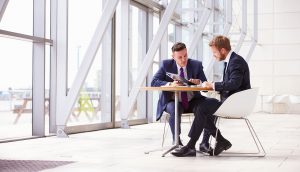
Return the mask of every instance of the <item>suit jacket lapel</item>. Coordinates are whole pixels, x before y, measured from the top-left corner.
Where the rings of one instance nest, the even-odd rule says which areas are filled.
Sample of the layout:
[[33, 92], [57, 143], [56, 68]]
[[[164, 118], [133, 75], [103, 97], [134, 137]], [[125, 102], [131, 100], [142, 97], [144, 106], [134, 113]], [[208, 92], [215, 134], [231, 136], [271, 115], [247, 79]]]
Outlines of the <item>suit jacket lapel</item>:
[[176, 64], [175, 60], [171, 61], [173, 62], [172, 65], [171, 71], [169, 72], [173, 73], [178, 74], [177, 64]]
[[236, 55], [235, 52], [232, 52], [231, 57], [230, 55], [230, 59], [227, 64], [227, 67], [224, 78], [224, 82], [225, 81], [229, 80], [226, 78], [228, 78], [228, 74], [230, 65], [230, 61], [231, 62], [233, 58], [235, 58]]

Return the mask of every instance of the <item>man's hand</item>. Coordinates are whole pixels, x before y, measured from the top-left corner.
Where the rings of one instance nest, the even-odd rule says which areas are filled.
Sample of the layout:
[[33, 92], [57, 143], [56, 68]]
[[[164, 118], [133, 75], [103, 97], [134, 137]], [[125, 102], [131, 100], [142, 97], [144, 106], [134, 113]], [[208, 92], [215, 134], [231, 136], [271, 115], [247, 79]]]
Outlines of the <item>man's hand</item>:
[[202, 87], [213, 89], [213, 83], [205, 81], [204, 83], [203, 81]]
[[178, 81], [174, 81], [170, 83], [170, 86], [174, 87], [177, 86], [182, 86], [184, 85], [180, 82]]
[[191, 82], [197, 85], [201, 84], [201, 83], [200, 79], [189, 79], [189, 82]]

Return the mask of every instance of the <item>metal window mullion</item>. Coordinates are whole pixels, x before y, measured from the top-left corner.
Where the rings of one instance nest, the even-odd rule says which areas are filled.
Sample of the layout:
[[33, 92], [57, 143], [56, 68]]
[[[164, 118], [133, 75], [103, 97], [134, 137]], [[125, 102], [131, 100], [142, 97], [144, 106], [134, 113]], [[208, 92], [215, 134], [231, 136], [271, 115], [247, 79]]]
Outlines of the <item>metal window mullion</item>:
[[208, 0], [205, 7], [204, 11], [200, 20], [200, 24], [197, 30], [194, 34], [188, 49], [190, 55], [194, 54], [196, 48], [200, 39], [201, 39], [203, 31], [207, 23], [211, 13], [212, 5], [212, 1]]
[[25, 41], [29, 41], [35, 43], [44, 43], [50, 45], [52, 45], [53, 41], [49, 39], [47, 39], [44, 37], [34, 36], [20, 33], [4, 30], [0, 29], [0, 36], [3, 37], [14, 39]]
[[[175, 24], [175, 28], [174, 31], [175, 29], [174, 33], [175, 31], [174, 37], [175, 35], [174, 40], [176, 42], [182, 41], [182, 25], [178, 24]], [[177, 4], [176, 11], [180, 11], [182, 8], [182, 0], [181, 2]], [[169, 49], [168, 51], [170, 51]]]
[[167, 8], [163, 16], [157, 32], [153, 40], [150, 45], [149, 49], [145, 57], [138, 73], [137, 79], [132, 88], [133, 88], [131, 92], [130, 92], [127, 109], [126, 114], [127, 118], [133, 106], [138, 94], [140, 89], [139, 89], [148, 73], [150, 66], [152, 65], [155, 54], [160, 44], [164, 34], [166, 31], [168, 27], [169, 22], [176, 7], [178, 0], [172, 0], [167, 7]]
[[[33, 56], [32, 85], [32, 100], [33, 104], [32, 105], [32, 136], [45, 136], [45, 43], [37, 43], [33, 42]], [[45, 37], [45, 14], [46, 4], [45, 0], [33, 0], [33, 36]]]
[[[211, 57], [211, 53], [209, 50], [209, 54], [205, 55], [203, 58], [204, 63], [203, 63], [204, 68], [204, 72], [206, 76], [207, 79], [209, 80], [213, 80], [213, 72], [214, 58]], [[212, 4], [212, 9], [213, 9], [211, 13], [212, 13], [212, 14], [209, 20], [211, 20], [208, 22], [214, 23], [214, 15], [215, 5], [214, 1], [210, 2], [212, 3], [211, 6]], [[209, 32], [212, 33], [213, 36], [214, 32], [214, 25], [212, 24], [209, 28]]]
[[247, 33], [247, 0], [242, 0], [242, 26], [240, 36], [237, 44], [234, 51], [237, 52], [239, 52], [244, 41]]
[[130, 5], [129, 7], [130, 0], [122, 0], [120, 1], [121, 11], [121, 22], [120, 26], [123, 26], [121, 30], [121, 38], [120, 45], [121, 49], [120, 58], [121, 63], [120, 68], [121, 66], [120, 73], [121, 79], [120, 83], [121, 87], [120, 100], [120, 107], [121, 127], [123, 128], [127, 128], [129, 127], [127, 118], [129, 116], [125, 115], [127, 107], [127, 103], [129, 88], [129, 26], [130, 28], [129, 21], [129, 11]]
[[[159, 47], [160, 51], [159, 52], [160, 60], [163, 60], [168, 59], [168, 26], [161, 40], [160, 46]], [[161, 19], [164, 14], [165, 10], [163, 10], [162, 12], [161, 10], [160, 17], [160, 21], [161, 23]]]
[[[108, 26], [103, 38], [102, 45], [102, 62], [101, 85], [100, 84], [101, 90], [101, 96], [100, 100], [101, 106], [101, 123], [104, 122], [110, 122], [112, 121], [111, 112], [111, 84], [111, 73], [112, 51], [110, 51], [112, 48], [112, 22], [109, 22]], [[103, 8], [104, 11], [105, 4], [108, 0], [105, 0], [102, 2]]]
[[[148, 49], [151, 42], [153, 38], [153, 17], [154, 19], [153, 11], [149, 11], [147, 17], [148, 18], [147, 21], [147, 49]], [[146, 110], [148, 122], [149, 123], [153, 122], [153, 92], [146, 92], [147, 100], [147, 112]], [[153, 68], [154, 67], [150, 67], [148, 74], [147, 81], [147, 85], [149, 85], [151, 83], [153, 74]], [[153, 66], [153, 64], [151, 65]]]
[[225, 3], [225, 11], [226, 9], [225, 18], [225, 24], [223, 32], [224, 35], [228, 35], [229, 32], [232, 25], [232, 0], [226, 0]]
[[248, 53], [246, 57], [246, 59], [247, 63], [250, 59], [252, 55], [257, 44], [258, 34], [258, 4], [257, 0], [254, 0], [254, 5], [253, 9], [254, 11], [253, 18], [254, 16], [253, 29], [253, 34], [251, 46]]
[[[140, 9], [138, 13], [138, 33], [139, 35], [138, 44], [142, 47], [138, 49], [138, 64], [140, 64], [145, 56], [147, 51], [147, 28], [147, 15], [145, 10]], [[138, 94], [137, 101], [137, 113], [138, 119], [145, 119], [146, 117], [146, 92], [141, 92]], [[142, 86], [146, 86], [146, 77], [143, 83], [142, 82]], [[138, 70], [140, 70], [139, 67]]]
[[[50, 90], [49, 113], [49, 132], [51, 133], [55, 133], [56, 131], [56, 102], [57, 86], [56, 88], [57, 80], [57, 46], [56, 41], [55, 41], [55, 45], [54, 43], [50, 48], [50, 87], [49, 92]], [[51, 2], [50, 0], [50, 36], [51, 40], [52, 40], [56, 40], [57, 25], [57, 2], [56, 0], [52, 0]]]
[[[160, 47], [159, 46], [160, 50], [159, 52], [160, 54], [160, 58], [161, 60], [168, 59], [168, 26], [161, 40]], [[160, 14], [160, 22], [161, 22], [163, 15], [164, 17], [164, 12], [167, 10], [165, 9], [161, 11]], [[168, 4], [168, 0], [162, 0], [162, 4], [165, 4], [166, 7]]]
[[56, 128], [58, 137], [66, 137], [64, 130], [66, 122], [64, 115], [65, 111], [65, 101], [67, 93], [67, 68], [68, 62], [67, 64], [68, 52], [68, 0], [56, 0], [57, 15], [51, 17], [56, 17], [52, 21], [56, 22], [56, 28], [52, 27], [53, 31], [51, 31], [53, 38], [52, 38], [54, 42], [52, 47], [56, 49], [57, 68], [56, 73], [57, 73], [56, 88]]

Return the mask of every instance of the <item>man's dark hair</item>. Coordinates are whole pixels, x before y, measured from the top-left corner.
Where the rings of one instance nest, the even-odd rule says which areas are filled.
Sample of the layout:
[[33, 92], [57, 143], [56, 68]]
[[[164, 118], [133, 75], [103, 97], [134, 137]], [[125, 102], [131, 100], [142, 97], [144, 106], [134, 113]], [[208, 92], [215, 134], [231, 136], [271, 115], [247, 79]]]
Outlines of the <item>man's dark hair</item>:
[[231, 49], [230, 41], [227, 37], [219, 35], [219, 36], [214, 37], [210, 42], [209, 45], [210, 47], [215, 46], [219, 51], [222, 48], [227, 49], [225, 50], [230, 51]]
[[172, 47], [171, 50], [172, 48], [172, 52], [184, 50], [182, 49], [186, 49], [186, 45], [184, 43], [180, 42], [176, 42]]

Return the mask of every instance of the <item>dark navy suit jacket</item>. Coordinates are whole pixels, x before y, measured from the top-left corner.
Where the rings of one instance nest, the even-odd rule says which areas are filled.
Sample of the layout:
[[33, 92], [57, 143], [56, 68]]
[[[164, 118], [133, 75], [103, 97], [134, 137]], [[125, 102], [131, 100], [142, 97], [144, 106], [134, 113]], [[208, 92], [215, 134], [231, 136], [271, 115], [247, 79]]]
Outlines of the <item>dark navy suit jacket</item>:
[[240, 56], [234, 52], [233, 52], [227, 65], [227, 69], [222, 82], [215, 82], [215, 90], [220, 92], [222, 102], [231, 95], [237, 92], [252, 88], [251, 87], [250, 82], [250, 74], [248, 65], [246, 61]]
[[[166, 75], [166, 72], [175, 73], [177, 74], [178, 72], [177, 66], [175, 60], [171, 59], [166, 59], [168, 60], [163, 60], [159, 69], [156, 74], [155, 74], [151, 83], [151, 86], [155, 87], [159, 87], [165, 85], [169, 82], [173, 82], [173, 80]], [[188, 79], [192, 78], [195, 79], [199, 79], [203, 82], [207, 80], [203, 71], [203, 67], [201, 62], [196, 60], [190, 59], [188, 59], [188, 62], [186, 67]], [[166, 108], [168, 102], [173, 101], [173, 97], [174, 93], [172, 92], [163, 91], [160, 95], [159, 101], [158, 102], [157, 109], [156, 120], [159, 120], [163, 112]], [[199, 91], [196, 91], [193, 98], [204, 98], [200, 93]]]

